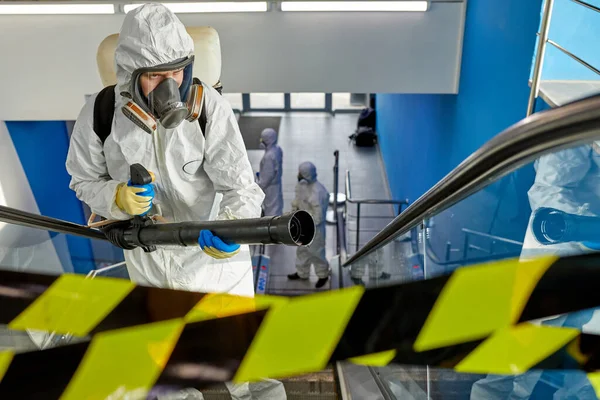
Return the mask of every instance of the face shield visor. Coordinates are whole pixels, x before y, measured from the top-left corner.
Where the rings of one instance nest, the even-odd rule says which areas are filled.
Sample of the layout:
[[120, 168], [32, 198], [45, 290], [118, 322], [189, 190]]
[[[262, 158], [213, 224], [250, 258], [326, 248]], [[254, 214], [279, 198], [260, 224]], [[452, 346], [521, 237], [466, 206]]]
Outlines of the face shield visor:
[[190, 56], [174, 62], [154, 67], [138, 69], [133, 73], [130, 92], [132, 101], [123, 107], [123, 111], [130, 119], [149, 133], [155, 132], [157, 122], [167, 129], [173, 129], [180, 125], [184, 120], [193, 121], [198, 118], [202, 100], [202, 93], [201, 86], [193, 83], [193, 67], [194, 57]]

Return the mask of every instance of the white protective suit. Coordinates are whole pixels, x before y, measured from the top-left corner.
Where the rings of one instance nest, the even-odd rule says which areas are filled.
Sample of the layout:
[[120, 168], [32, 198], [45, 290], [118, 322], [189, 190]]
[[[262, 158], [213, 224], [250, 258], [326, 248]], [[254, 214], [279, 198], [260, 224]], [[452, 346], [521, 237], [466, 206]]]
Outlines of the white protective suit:
[[[542, 157], [535, 163], [536, 173], [535, 181], [528, 194], [531, 207], [534, 212], [541, 207], [551, 207], [572, 214], [584, 216], [600, 216], [600, 140], [589, 144], [556, 152]], [[532, 257], [538, 255], [556, 254], [563, 256], [580, 254], [587, 251], [580, 243], [571, 242], [552, 245], [541, 245], [535, 238], [531, 231], [531, 218], [523, 244], [522, 257]]]
[[282, 173], [283, 153], [281, 148], [277, 144], [277, 134], [274, 129], [268, 128], [261, 133], [261, 139], [266, 148], [265, 153], [260, 163], [260, 167], [258, 184], [265, 194], [265, 198], [262, 206], [264, 211], [264, 216], [277, 216], [282, 214], [283, 210]]
[[[158, 4], [150, 4], [138, 8], [127, 14], [121, 30], [115, 56], [117, 76], [116, 105], [111, 134], [103, 145], [93, 130], [93, 112], [95, 96], [91, 96], [81, 112], [74, 127], [66, 165], [72, 178], [71, 187], [82, 201], [89, 205], [94, 212], [109, 219], [130, 219], [115, 205], [115, 192], [118, 184], [129, 180], [129, 166], [138, 162], [156, 175], [154, 209], [158, 205], [164, 217], [171, 222], [212, 220], [211, 210], [217, 193], [222, 194], [218, 218], [251, 218], [260, 216], [260, 206], [264, 195], [254, 181], [253, 174], [236, 120], [229, 103], [211, 87], [204, 86], [205, 104], [207, 114], [206, 139], [202, 134], [198, 122], [183, 121], [176, 129], [167, 130], [159, 124], [156, 132], [151, 135], [139, 128], [121, 112], [121, 106], [128, 100], [119, 94], [128, 91], [132, 73], [138, 68], [157, 66], [191, 55], [193, 51], [193, 42], [182, 23], [166, 8]], [[238, 255], [230, 259], [216, 260], [203, 253], [199, 247], [164, 246], [151, 253], [145, 253], [141, 248], [124, 252], [131, 280], [144, 285], [208, 292], [225, 292], [249, 296], [253, 295], [253, 279], [248, 246], [244, 246]]]
[[[575, 255], [593, 251], [580, 243], [573, 242], [550, 245], [543, 245], [536, 240], [532, 231], [533, 215], [538, 208], [545, 207], [554, 208], [572, 214], [586, 216], [600, 216], [600, 141], [561, 151], [540, 157], [535, 164], [536, 175], [534, 183], [528, 192], [532, 213], [527, 230], [521, 255], [521, 260], [551, 254], [562, 256]], [[538, 382], [542, 377], [542, 371], [537, 370], [516, 376], [505, 376], [489, 375], [473, 384], [470, 400], [530, 399]], [[563, 382], [554, 394], [552, 399], [592, 399], [596, 397], [594, 391], [585, 374], [577, 371], [564, 372], [560, 371], [547, 371], [545, 377], [548, 381]], [[583, 325], [588, 324], [593, 312], [589, 310], [547, 319], [541, 323], [546, 325], [581, 329]]]
[[[202, 133], [198, 122], [184, 121], [174, 129], [167, 130], [159, 124], [156, 132], [151, 135], [139, 128], [121, 112], [121, 107], [128, 99], [121, 96], [120, 92], [128, 92], [132, 73], [142, 67], [152, 67], [174, 61], [193, 54], [193, 42], [182, 23], [165, 7], [159, 4], [147, 4], [127, 13], [122, 27], [115, 55], [117, 77], [115, 113], [111, 133], [103, 145], [93, 130], [94, 94], [85, 104], [75, 124], [66, 164], [68, 172], [72, 177], [71, 186], [78, 198], [90, 206], [93, 212], [110, 219], [125, 220], [131, 218], [114, 205], [117, 185], [130, 179], [128, 166], [138, 162], [156, 175], [154, 209], [160, 208], [162, 215], [171, 222], [213, 220], [212, 209], [217, 193], [222, 195], [217, 219], [260, 217], [260, 208], [264, 195], [256, 184], [236, 119], [228, 102], [211, 87], [204, 85], [204, 99], [207, 115], [206, 138]], [[229, 259], [216, 260], [203, 253], [199, 247], [164, 246], [151, 253], [145, 253], [141, 248], [125, 252], [128, 271], [133, 281], [144, 285], [207, 292], [223, 292], [248, 296], [254, 296], [252, 270], [248, 246], [242, 246], [240, 253]], [[257, 384], [227, 385], [234, 399], [286, 399], [282, 383], [275, 381], [265, 381]], [[256, 393], [252, 394], [248, 387], [256, 386]]]
[[309, 246], [303, 247], [298, 247], [297, 252], [296, 267], [298, 275], [304, 279], [309, 277], [311, 264], [314, 264], [316, 275], [320, 278], [328, 278], [329, 274], [329, 264], [326, 258], [326, 214], [329, 202], [329, 192], [317, 179], [317, 173], [316, 168], [311, 162], [305, 162], [300, 165], [299, 170], [299, 174], [303, 179], [296, 185], [295, 198], [292, 203], [292, 211], [303, 210], [309, 212], [312, 216], [316, 226], [316, 230], [314, 240]]

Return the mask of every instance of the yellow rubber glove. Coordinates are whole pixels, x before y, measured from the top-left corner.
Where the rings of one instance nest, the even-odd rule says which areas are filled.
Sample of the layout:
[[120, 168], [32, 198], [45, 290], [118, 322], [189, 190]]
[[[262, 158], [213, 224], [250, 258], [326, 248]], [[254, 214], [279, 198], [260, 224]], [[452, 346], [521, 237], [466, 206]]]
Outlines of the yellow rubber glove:
[[122, 183], [118, 185], [116, 195], [115, 202], [119, 209], [132, 216], [145, 215], [150, 210], [154, 196], [154, 190], [151, 184], [137, 186], [135, 185], [129, 185], [126, 183]]

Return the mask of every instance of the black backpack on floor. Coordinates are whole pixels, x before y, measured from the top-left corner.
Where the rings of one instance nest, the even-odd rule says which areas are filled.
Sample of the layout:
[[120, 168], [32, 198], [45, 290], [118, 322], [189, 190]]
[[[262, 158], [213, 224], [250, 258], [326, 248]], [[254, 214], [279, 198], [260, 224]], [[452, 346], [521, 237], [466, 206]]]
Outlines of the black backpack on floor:
[[354, 142], [356, 146], [361, 147], [370, 147], [374, 146], [377, 142], [377, 136], [375, 132], [372, 128], [368, 127], [359, 127], [356, 132], [349, 137]]

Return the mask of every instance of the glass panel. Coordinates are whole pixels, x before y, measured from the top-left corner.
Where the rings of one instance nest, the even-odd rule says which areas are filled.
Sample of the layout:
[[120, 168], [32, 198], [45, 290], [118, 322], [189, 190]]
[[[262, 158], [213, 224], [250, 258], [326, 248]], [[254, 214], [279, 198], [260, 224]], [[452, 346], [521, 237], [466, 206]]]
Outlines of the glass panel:
[[291, 93], [291, 109], [325, 109], [325, 93]]
[[284, 94], [282, 93], [250, 93], [250, 107], [253, 109], [282, 109], [285, 107]]
[[235, 110], [243, 110], [243, 105], [242, 94], [240, 93], [223, 93], [223, 97], [230, 103], [231, 107]]
[[[544, 255], [568, 256], [600, 251], [600, 153], [600, 140], [546, 155], [495, 182], [446, 210], [423, 222], [424, 232], [417, 226], [401, 248], [402, 238], [397, 238], [355, 265], [381, 263], [384, 269], [394, 269], [390, 280], [369, 279], [365, 284], [373, 286], [408, 280], [428, 279], [452, 273], [456, 269], [509, 258], [525, 260]], [[379, 370], [380, 375], [393, 393], [427, 394], [429, 398], [442, 399], [466, 398], [479, 399], [520, 397], [524, 399], [561, 398], [596, 399], [594, 392], [584, 373], [576, 370], [534, 370], [518, 376], [508, 376], [460, 374], [448, 369], [440, 369], [441, 361], [435, 368], [390, 366]], [[594, 334], [600, 330], [600, 314], [594, 310], [585, 310], [546, 318], [537, 322], [543, 325], [574, 328]], [[423, 262], [423, 272], [412, 266]]]
[[351, 93], [332, 93], [332, 106], [334, 110], [354, 109], [359, 110], [363, 109], [367, 104], [354, 104], [351, 100]]
[[54, 275], [73, 272], [86, 273], [124, 261], [123, 252], [107, 242], [51, 232], [6, 223], [0, 227], [0, 269], [42, 273]]
[[[58, 275], [78, 271], [91, 277], [102, 276], [125, 279], [129, 279], [124, 262], [123, 251], [104, 241], [79, 237], [20, 226], [8, 223], [0, 223], [0, 270], [7, 270], [32, 273], [40, 273], [48, 275]], [[76, 342], [85, 339], [39, 331], [20, 331], [8, 329], [8, 325], [0, 325], [0, 350], [12, 349], [18, 352], [43, 349]]]

